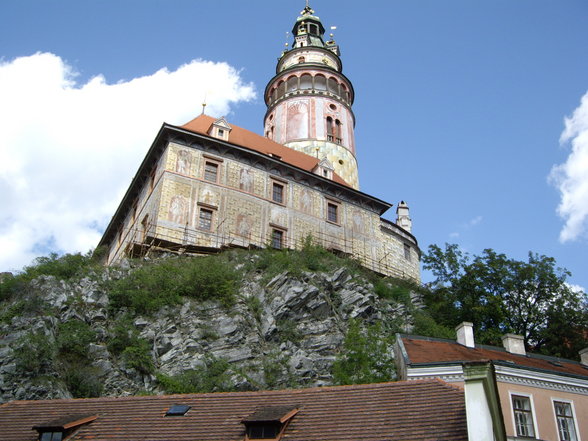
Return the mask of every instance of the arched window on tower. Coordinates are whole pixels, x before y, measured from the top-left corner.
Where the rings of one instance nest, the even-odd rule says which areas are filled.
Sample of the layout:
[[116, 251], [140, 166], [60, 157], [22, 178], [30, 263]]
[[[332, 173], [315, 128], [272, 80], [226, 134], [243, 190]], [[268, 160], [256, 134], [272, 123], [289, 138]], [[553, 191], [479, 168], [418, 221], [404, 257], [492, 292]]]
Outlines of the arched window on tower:
[[328, 83], [328, 88], [329, 92], [337, 95], [338, 97], [339, 95], [339, 86], [337, 81], [333, 78], [329, 78]]
[[333, 120], [330, 116], [326, 118], [326, 123], [327, 141], [332, 142], [334, 142], [334, 137], [335, 137]]
[[298, 58], [298, 63], [304, 63], [305, 61], [305, 57], [302, 56]]
[[341, 84], [341, 90], [342, 98], [347, 102], [351, 101], [350, 100], [350, 97], [349, 92], [344, 84]]
[[311, 75], [307, 74], [303, 74], [300, 78], [300, 89], [306, 90], [308, 89], [312, 89], [312, 79]]
[[298, 86], [298, 78], [295, 76], [291, 76], [293, 77], [288, 78], [287, 82], [288, 86], [287, 91], [290, 92], [297, 90]]
[[335, 121], [335, 142], [339, 144], [342, 144], [342, 126], [341, 122], [337, 119]]
[[324, 76], [320, 75], [316, 75], [314, 78], [315, 82], [315, 89], [321, 91], [325, 91], [327, 90], [326, 83], [326, 79]]
[[286, 91], [286, 83], [282, 81], [280, 81], [280, 83], [278, 85], [278, 90], [277, 97], [278, 99], [283, 97], [285, 95]]
[[319, 34], [319, 29], [318, 25], [311, 23], [309, 23], [308, 26], [308, 32], [312, 34], [317, 35]]

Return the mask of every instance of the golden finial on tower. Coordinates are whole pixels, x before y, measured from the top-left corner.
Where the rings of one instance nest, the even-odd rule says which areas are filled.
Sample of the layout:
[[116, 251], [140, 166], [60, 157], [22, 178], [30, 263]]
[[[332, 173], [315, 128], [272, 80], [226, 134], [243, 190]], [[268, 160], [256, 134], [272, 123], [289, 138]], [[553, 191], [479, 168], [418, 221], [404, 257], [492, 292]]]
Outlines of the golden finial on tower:
[[207, 98], [206, 94], [205, 94], [202, 104], [202, 113], [200, 114], [204, 115], [206, 106], [207, 106], [206, 100]]

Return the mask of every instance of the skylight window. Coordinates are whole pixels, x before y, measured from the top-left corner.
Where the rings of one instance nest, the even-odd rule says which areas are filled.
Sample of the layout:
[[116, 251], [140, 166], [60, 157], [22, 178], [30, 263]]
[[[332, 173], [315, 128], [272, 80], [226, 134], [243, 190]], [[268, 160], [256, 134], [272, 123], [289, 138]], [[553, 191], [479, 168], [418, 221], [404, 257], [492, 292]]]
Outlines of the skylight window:
[[179, 404], [178, 404], [171, 406], [166, 413], [166, 416], [184, 416], [191, 407], [191, 406]]

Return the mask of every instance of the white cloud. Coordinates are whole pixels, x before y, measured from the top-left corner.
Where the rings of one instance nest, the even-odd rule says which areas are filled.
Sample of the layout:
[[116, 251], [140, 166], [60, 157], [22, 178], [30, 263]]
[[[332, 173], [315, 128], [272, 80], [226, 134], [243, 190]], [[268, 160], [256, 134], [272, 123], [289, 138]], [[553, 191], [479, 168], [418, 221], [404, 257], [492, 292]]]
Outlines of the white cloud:
[[571, 150], [566, 162], [553, 167], [550, 174], [550, 182], [557, 187], [561, 195], [561, 199], [557, 209], [559, 216], [564, 219], [565, 223], [560, 233], [560, 241], [565, 242], [575, 240], [583, 236], [586, 237], [588, 228], [588, 92], [582, 97], [580, 106], [576, 108], [571, 117], [565, 117], [565, 128], [561, 135], [560, 140], [561, 144], [570, 144]]
[[586, 291], [583, 286], [575, 284], [571, 284], [567, 283], [566, 284], [573, 292], [580, 293], [585, 293]]
[[479, 224], [483, 219], [483, 217], [481, 216], [476, 216], [476, 217], [472, 219], [467, 223], [466, 228], [471, 228]]
[[253, 86], [242, 82], [237, 71], [227, 64], [195, 60], [171, 72], [164, 68], [150, 75], [110, 85], [101, 74], [81, 85], [76, 82], [76, 72], [59, 57], [47, 52], [0, 63], [0, 189], [0, 271], [18, 268], [50, 250], [62, 252], [84, 252], [95, 246], [163, 121], [173, 124], [182, 124], [199, 114], [203, 96], [207, 96], [207, 113], [214, 116], [228, 115], [231, 104], [252, 99], [255, 93]]

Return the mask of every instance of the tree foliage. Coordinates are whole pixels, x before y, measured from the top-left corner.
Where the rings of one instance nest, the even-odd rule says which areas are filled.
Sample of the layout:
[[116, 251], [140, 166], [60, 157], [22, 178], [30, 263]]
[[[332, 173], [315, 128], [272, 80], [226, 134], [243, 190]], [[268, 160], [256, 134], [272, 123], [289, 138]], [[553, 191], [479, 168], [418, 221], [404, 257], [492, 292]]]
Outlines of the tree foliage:
[[343, 344], [342, 350], [333, 365], [333, 379], [336, 384], [361, 384], [382, 382], [394, 380], [395, 368], [393, 356], [389, 349], [393, 343], [393, 336], [387, 334], [379, 322], [362, 329], [359, 321], [351, 319]]
[[576, 359], [578, 351], [585, 345], [586, 333], [588, 329], [588, 313], [586, 293], [573, 290], [567, 282], [570, 272], [556, 266], [555, 259], [530, 252], [526, 262], [512, 259], [491, 249], [485, 249], [480, 256], [472, 256], [462, 251], [454, 244], [445, 244], [445, 250], [436, 245], [431, 245], [427, 254], [423, 256], [424, 268], [431, 271], [435, 279], [423, 299], [434, 319], [444, 326], [454, 326], [466, 320], [473, 323], [478, 342], [499, 345], [503, 334], [512, 333], [523, 335], [527, 349], [548, 354]]

